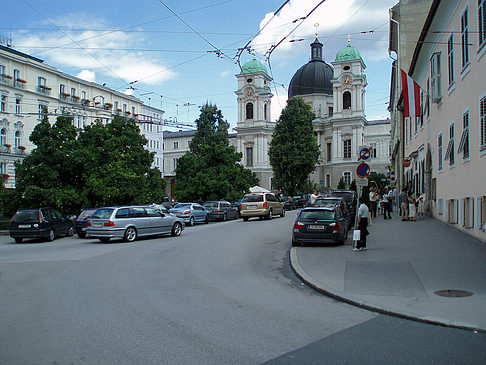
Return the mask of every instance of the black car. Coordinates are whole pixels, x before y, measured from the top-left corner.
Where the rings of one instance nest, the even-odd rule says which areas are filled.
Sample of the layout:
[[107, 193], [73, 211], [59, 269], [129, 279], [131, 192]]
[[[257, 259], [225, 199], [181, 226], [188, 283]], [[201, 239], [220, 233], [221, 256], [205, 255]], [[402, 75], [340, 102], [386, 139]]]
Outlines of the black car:
[[98, 208], [90, 208], [82, 211], [80, 215], [74, 220], [74, 224], [76, 232], [79, 238], [85, 238], [86, 236], [86, 232], [87, 222], [88, 220], [91, 216]]
[[321, 244], [326, 243], [343, 244], [347, 238], [348, 230], [346, 217], [341, 213], [341, 209], [336, 205], [332, 207], [307, 207], [301, 210], [297, 217], [293, 227], [292, 238], [292, 246], [300, 246], [306, 243], [317, 243]]
[[325, 196], [332, 197], [343, 197], [346, 202], [349, 208], [351, 214], [351, 218], [352, 222], [354, 222], [356, 213], [358, 196], [356, 192], [352, 190], [334, 190], [330, 192]]
[[203, 205], [209, 212], [209, 220], [220, 220], [225, 221], [228, 219], [238, 219], [239, 215], [238, 209], [231, 204], [227, 201], [206, 201]]
[[305, 196], [299, 195], [295, 195], [297, 196], [293, 196], [293, 198], [295, 205], [296, 208], [302, 208], [306, 205], [306, 201], [304, 197]]
[[284, 204], [284, 209], [287, 210], [292, 210], [296, 208], [296, 205], [293, 197], [291, 196], [280, 196], [279, 198]]
[[331, 207], [337, 205], [341, 210], [343, 214], [346, 218], [348, 223], [347, 224], [348, 229], [352, 228], [354, 222], [351, 218], [351, 213], [349, 208], [344, 198], [335, 196], [337, 197], [321, 197], [317, 198], [312, 206], [317, 207]]
[[17, 243], [21, 243], [24, 238], [33, 238], [44, 239], [48, 241], [52, 241], [59, 235], [72, 236], [75, 231], [72, 221], [55, 209], [46, 207], [47, 208], [18, 210], [12, 218], [10, 224], [10, 235]]

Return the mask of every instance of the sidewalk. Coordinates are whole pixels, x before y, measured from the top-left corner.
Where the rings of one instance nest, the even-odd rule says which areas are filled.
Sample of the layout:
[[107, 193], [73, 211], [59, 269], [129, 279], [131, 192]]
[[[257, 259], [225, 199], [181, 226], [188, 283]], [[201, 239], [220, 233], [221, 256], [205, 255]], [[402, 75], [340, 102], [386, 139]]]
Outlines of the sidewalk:
[[[344, 246], [313, 246], [295, 247], [291, 249], [290, 258], [292, 267], [301, 280], [312, 287], [326, 294], [349, 303], [371, 310], [426, 322], [486, 332], [486, 244], [472, 238], [430, 217], [426, 217], [416, 222], [402, 222], [395, 211], [392, 220], [385, 220], [381, 217], [373, 219], [373, 225], [369, 227], [368, 251], [351, 251], [351, 233]], [[436, 291], [446, 291], [449, 297], [436, 295]], [[464, 298], [456, 295], [473, 294]]]

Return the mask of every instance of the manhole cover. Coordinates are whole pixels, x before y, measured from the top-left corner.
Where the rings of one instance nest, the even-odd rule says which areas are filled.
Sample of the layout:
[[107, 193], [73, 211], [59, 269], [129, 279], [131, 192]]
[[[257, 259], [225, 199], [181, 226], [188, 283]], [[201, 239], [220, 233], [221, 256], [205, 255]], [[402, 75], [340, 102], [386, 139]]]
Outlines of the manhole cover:
[[473, 293], [469, 291], [463, 290], [438, 290], [440, 291], [435, 291], [434, 294], [444, 297], [468, 297], [473, 295]]

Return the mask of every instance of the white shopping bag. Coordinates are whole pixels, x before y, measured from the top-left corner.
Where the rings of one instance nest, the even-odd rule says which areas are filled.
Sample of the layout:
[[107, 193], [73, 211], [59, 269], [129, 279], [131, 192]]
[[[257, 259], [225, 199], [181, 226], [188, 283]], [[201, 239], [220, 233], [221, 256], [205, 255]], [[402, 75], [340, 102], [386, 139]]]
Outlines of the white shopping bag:
[[361, 231], [357, 229], [355, 229], [353, 233], [353, 241], [359, 241], [360, 239], [360, 235]]

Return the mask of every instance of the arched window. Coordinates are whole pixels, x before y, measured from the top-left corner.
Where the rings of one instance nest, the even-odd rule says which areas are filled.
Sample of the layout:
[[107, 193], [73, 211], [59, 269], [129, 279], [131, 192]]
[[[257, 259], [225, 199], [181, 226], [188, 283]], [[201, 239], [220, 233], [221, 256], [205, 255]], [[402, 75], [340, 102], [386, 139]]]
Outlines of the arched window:
[[21, 133], [20, 131], [16, 131], [15, 133], [14, 144], [15, 148], [19, 148], [21, 145]]
[[0, 146], [7, 144], [7, 132], [5, 128], [2, 128], [0, 132]]
[[267, 120], [267, 104], [264, 104], [264, 120]]
[[253, 119], [253, 104], [251, 103], [247, 103], [246, 106], [246, 119]]
[[348, 91], [347, 91], [343, 93], [343, 109], [351, 109], [351, 93]]

